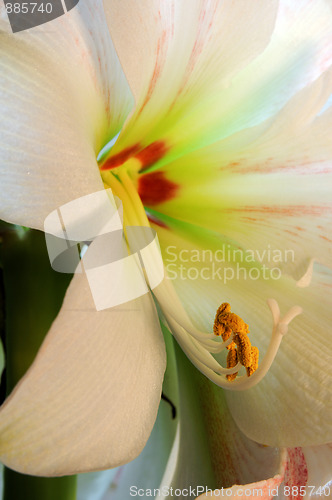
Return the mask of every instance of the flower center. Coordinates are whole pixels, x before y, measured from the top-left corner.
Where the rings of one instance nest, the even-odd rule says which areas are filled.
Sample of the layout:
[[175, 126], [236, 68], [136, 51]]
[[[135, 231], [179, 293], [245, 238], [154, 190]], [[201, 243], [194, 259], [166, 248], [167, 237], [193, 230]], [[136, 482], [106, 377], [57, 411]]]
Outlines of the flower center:
[[123, 150], [107, 159], [100, 167], [102, 171], [110, 170], [119, 167], [131, 159], [137, 159], [140, 163], [139, 171], [142, 172], [147, 170], [167, 154], [168, 148], [163, 141], [156, 141], [145, 147], [138, 143], [124, 149]]
[[124, 170], [130, 176], [136, 187], [138, 193], [144, 206], [148, 207], [152, 207], [173, 199], [178, 193], [180, 186], [176, 183], [168, 179], [163, 171], [159, 170], [151, 172], [151, 168], [163, 158], [169, 149], [163, 141], [156, 141], [145, 147], [138, 143], [124, 149], [120, 152], [107, 159], [104, 163], [100, 165], [100, 171], [103, 179], [108, 185], [112, 179], [112, 174], [118, 179]]

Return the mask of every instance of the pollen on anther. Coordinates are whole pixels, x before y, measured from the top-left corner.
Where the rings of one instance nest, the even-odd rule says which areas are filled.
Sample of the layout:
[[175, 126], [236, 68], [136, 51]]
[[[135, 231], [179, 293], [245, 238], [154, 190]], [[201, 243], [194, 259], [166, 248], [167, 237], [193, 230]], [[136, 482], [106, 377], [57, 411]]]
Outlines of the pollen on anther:
[[238, 333], [249, 333], [249, 328], [247, 324], [236, 314], [231, 312], [231, 308], [228, 303], [224, 303], [218, 308], [215, 319], [215, 324], [222, 325], [222, 326], [231, 328], [232, 331]]
[[237, 333], [234, 338], [234, 342], [236, 343], [237, 347], [239, 361], [242, 365], [246, 367], [250, 367], [252, 362], [251, 345], [251, 343], [246, 333]]
[[[242, 333], [246, 334], [249, 333], [249, 328], [247, 324], [237, 315], [231, 312], [231, 307], [229, 303], [223, 303], [218, 309], [215, 318], [213, 329], [215, 335], [223, 337], [223, 341], [228, 340], [232, 333]], [[226, 349], [231, 349], [236, 346], [233, 341]]]
[[[221, 336], [224, 342], [233, 334], [233, 341], [226, 347], [229, 351], [227, 358], [227, 368], [234, 367], [238, 362], [246, 368], [247, 374], [250, 377], [258, 367], [258, 359], [259, 353], [258, 348], [252, 346], [248, 336], [249, 330], [249, 326], [236, 314], [231, 312], [231, 306], [227, 303], [223, 303], [218, 309], [215, 318], [213, 329], [215, 335]], [[226, 375], [228, 380], [234, 380], [236, 375]]]
[[247, 366], [246, 369], [248, 377], [252, 375], [257, 369], [258, 368], [259, 354], [259, 350], [257, 347], [253, 346], [251, 348], [251, 357], [252, 359], [251, 364], [248, 368]]
[[[216, 322], [215, 321], [213, 328], [214, 334], [217, 336], [221, 336], [224, 342], [228, 340], [233, 332], [231, 328], [220, 323]], [[227, 347], [227, 349], [231, 349], [231, 348], [235, 347], [235, 343], [231, 342]]]
[[222, 303], [219, 307], [216, 313], [216, 315], [215, 319], [217, 320], [217, 319], [220, 314], [224, 314], [229, 312], [231, 311], [231, 307], [229, 303]]
[[[238, 362], [238, 359], [237, 352], [236, 348], [233, 348], [229, 350], [227, 357], [227, 368], [231, 368], [235, 367]], [[234, 380], [236, 377], [238, 373], [238, 372], [232, 374], [226, 375], [226, 378], [230, 381]]]

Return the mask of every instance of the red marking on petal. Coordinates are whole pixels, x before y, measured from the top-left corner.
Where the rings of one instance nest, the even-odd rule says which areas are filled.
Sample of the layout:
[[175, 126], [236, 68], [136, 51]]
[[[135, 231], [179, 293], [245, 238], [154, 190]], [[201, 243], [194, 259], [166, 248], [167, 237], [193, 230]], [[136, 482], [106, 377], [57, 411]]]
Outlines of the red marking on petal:
[[152, 165], [161, 159], [166, 153], [168, 149], [163, 141], [157, 141], [152, 143], [141, 151], [134, 157], [143, 163], [139, 173], [143, 172]]
[[[163, 71], [165, 65], [168, 47], [172, 33], [173, 27], [173, 22], [171, 25], [166, 28], [162, 29], [161, 34], [157, 42], [156, 51], [156, 56], [155, 63], [153, 71], [147, 92], [143, 103], [139, 111], [137, 116], [139, 116], [151, 98], [155, 89], [157, 83]], [[159, 19], [158, 23], [161, 23], [162, 15], [159, 11]]]
[[242, 219], [247, 220], [254, 222], [256, 222], [262, 219], [258, 219], [253, 217], [247, 217], [243, 216]]
[[138, 191], [144, 206], [153, 206], [170, 200], [176, 196], [179, 186], [166, 178], [163, 172], [158, 171], [143, 175], [139, 177], [138, 184]]
[[245, 206], [234, 208], [236, 207], [220, 210], [224, 213], [240, 212], [249, 213], [253, 213], [268, 214], [272, 216], [283, 216], [298, 217], [303, 215], [320, 216], [331, 212], [331, 208], [329, 206], [309, 205], [292, 205], [288, 206], [272, 205], [251, 205], [249, 206], [245, 205]]
[[332, 240], [329, 238], [323, 235], [320, 235], [320, 238], [326, 241], [331, 242], [332, 242]]
[[117, 154], [107, 159], [105, 163], [101, 166], [101, 170], [109, 170], [120, 166], [131, 158], [133, 157], [139, 160], [142, 164], [140, 172], [142, 172], [161, 159], [165, 155], [169, 148], [168, 148], [163, 141], [156, 141], [145, 147], [144, 147], [139, 143], [124, 149]]
[[[291, 500], [299, 500], [304, 497], [300, 493], [300, 486], [306, 486], [308, 479], [308, 470], [306, 461], [302, 449], [299, 447], [295, 448], [288, 448], [288, 461], [285, 473], [284, 485], [290, 487], [290, 495], [288, 498]], [[298, 492], [298, 494], [293, 495], [293, 492]], [[293, 489], [292, 488], [293, 486], [298, 487]]]
[[284, 229], [284, 232], [288, 232], [287, 233], [297, 237], [298, 235], [299, 234], [295, 232], [287, 229]]
[[318, 160], [318, 159], [305, 158], [294, 160], [285, 160], [283, 161], [277, 158], [270, 158], [260, 160], [259, 163], [253, 164], [252, 165], [251, 160], [241, 159], [241, 162], [232, 162], [225, 166], [221, 166], [221, 170], [226, 170], [231, 167], [233, 173], [244, 174], [259, 174], [263, 175], [268, 174], [282, 173], [287, 174], [288, 172], [293, 174], [306, 176], [307, 175], [325, 175], [331, 173], [331, 166], [327, 159]]
[[115, 168], [121, 165], [128, 160], [139, 151], [141, 147], [139, 143], [134, 145], [126, 148], [117, 154], [107, 159], [105, 163], [101, 166], [100, 170], [109, 170], [113, 168]]
[[151, 214], [147, 215], [148, 220], [152, 223], [162, 228], [169, 229], [169, 227], [165, 223], [155, 216]]
[[195, 40], [183, 74], [183, 77], [175, 98], [171, 104], [169, 110], [172, 110], [180, 97], [188, 92], [190, 85], [190, 79], [194, 72], [200, 57], [210, 42], [211, 40], [211, 30], [218, 7], [218, 3], [214, 7], [211, 5], [201, 9], [195, 35]]

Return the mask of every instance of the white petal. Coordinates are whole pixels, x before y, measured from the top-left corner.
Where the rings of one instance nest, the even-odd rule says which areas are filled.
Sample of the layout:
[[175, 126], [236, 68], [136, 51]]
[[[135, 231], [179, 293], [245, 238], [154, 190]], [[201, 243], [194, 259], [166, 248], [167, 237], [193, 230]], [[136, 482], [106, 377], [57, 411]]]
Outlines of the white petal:
[[[251, 5], [242, 0], [235, 3], [229, 0], [221, 2], [204, 0], [200, 2], [184, 0], [180, 3], [172, 0], [166, 4], [160, 0], [143, 0], [133, 6], [131, 0], [118, 1], [104, 0], [106, 14], [111, 34], [133, 92], [138, 101], [152, 94], [156, 85], [161, 78], [177, 91], [183, 83], [187, 85], [205, 59], [205, 68], [216, 72], [220, 80], [229, 79], [265, 48], [270, 38], [276, 15], [277, 2], [271, 1], [268, 6], [262, 0]], [[207, 62], [217, 55], [218, 51], [223, 55], [216, 68]], [[253, 31], [262, 20], [259, 32]]]
[[80, 3], [68, 13], [53, 21], [27, 31], [11, 34], [3, 7], [0, 11], [4, 18], [0, 23], [1, 36], [0, 59], [0, 91], [1, 125], [0, 152], [1, 204], [0, 217], [8, 221], [42, 229], [45, 217], [55, 208], [80, 196], [102, 189], [96, 158], [103, 145], [119, 131], [131, 106], [131, 95], [108, 33], [101, 1], [89, 0]]
[[[172, 410], [170, 404], [163, 400], [161, 401], [156, 422], [149, 439], [142, 453], [133, 461], [117, 470], [117, 474], [110, 483], [109, 493], [102, 499], [122, 500], [128, 497], [128, 493], [137, 489], [152, 490], [159, 488], [164, 478], [165, 473], [174, 454], [174, 447], [177, 448], [176, 437], [178, 435], [179, 419], [178, 378], [172, 337], [168, 333], [165, 337], [167, 352], [167, 367], [164, 380], [163, 388], [163, 392], [172, 402], [175, 406], [176, 410], [176, 417], [173, 419]], [[129, 489], [133, 486], [133, 490]]]
[[140, 453], [148, 438], [155, 420], [160, 400], [162, 380], [165, 367], [165, 350], [158, 319], [152, 299], [149, 294], [127, 304], [99, 312], [95, 310], [87, 280], [84, 275], [75, 275], [66, 295], [63, 307], [46, 338], [33, 365], [4, 404], [0, 412], [0, 427], [1, 437], [0, 454], [2, 462], [21, 473], [51, 476], [71, 474], [114, 467], [130, 461]]

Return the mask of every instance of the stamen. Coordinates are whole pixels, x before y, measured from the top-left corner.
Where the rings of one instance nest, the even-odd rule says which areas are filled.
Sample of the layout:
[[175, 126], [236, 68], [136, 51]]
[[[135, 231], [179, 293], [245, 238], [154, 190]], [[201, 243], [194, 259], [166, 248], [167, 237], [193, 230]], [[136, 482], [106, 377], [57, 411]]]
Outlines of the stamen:
[[[169, 315], [166, 308], [165, 317], [171, 330], [183, 350], [195, 366], [214, 383], [222, 388], [239, 391], [248, 389], [256, 385], [266, 374], [271, 366], [276, 355], [283, 336], [287, 331], [290, 321], [303, 311], [299, 306], [292, 307], [280, 321], [280, 308], [274, 299], [269, 299], [268, 303], [273, 317], [273, 328], [271, 340], [262, 362], [258, 366], [259, 352], [257, 347], [251, 346], [248, 336], [249, 327], [240, 317], [230, 311], [230, 307], [223, 304], [218, 310], [216, 316], [216, 322], [222, 321], [225, 327], [234, 328], [241, 331], [232, 331], [228, 339], [221, 344], [217, 348], [209, 347], [205, 343], [192, 335], [192, 329], [196, 330], [194, 326], [188, 329], [184, 327], [184, 324], [191, 321], [187, 315], [185, 320], [178, 324], [173, 315]], [[227, 368], [223, 368], [211, 353], [219, 352], [226, 347], [230, 350], [227, 357]], [[246, 369], [246, 375], [238, 376], [239, 369], [243, 365]], [[218, 333], [218, 329], [215, 324], [213, 330]], [[228, 324], [226, 315], [228, 315], [229, 324]]]

